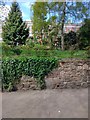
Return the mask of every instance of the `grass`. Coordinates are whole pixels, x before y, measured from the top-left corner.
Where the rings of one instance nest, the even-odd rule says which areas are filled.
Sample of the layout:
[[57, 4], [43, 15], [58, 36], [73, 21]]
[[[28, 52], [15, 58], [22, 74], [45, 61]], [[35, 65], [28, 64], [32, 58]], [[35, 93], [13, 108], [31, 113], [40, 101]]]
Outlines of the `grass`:
[[[46, 49], [46, 46], [40, 46], [40, 45], [32, 47], [28, 46], [28, 45], [16, 47], [15, 50], [13, 47], [13, 49], [5, 45], [2, 47], [0, 47], [0, 53], [2, 53], [2, 56], [5, 57], [15, 57], [22, 56], [26, 57], [24, 56], [33, 57], [40, 57], [55, 58], [59, 59], [70, 58], [74, 58], [87, 59], [87, 55], [85, 50], [72, 50], [74, 51], [67, 50], [63, 51], [59, 50], [56, 50]], [[16, 54], [18, 50], [21, 51], [20, 55], [18, 55]], [[3, 47], [3, 51], [2, 49]]]

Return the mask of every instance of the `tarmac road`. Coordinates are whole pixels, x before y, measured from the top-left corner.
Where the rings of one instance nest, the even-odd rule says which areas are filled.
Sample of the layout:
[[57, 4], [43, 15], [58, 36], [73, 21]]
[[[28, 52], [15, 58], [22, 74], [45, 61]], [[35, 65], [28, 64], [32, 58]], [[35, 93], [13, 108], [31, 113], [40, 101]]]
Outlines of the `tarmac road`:
[[22, 91], [7, 93], [3, 93], [2, 96], [2, 114], [3, 118], [88, 118], [88, 89], [86, 88], [84, 89], [73, 89], [59, 90], [61, 89], [47, 90], [49, 89], [40, 91], [39, 90], [33, 91], [32, 90], [26, 91]]

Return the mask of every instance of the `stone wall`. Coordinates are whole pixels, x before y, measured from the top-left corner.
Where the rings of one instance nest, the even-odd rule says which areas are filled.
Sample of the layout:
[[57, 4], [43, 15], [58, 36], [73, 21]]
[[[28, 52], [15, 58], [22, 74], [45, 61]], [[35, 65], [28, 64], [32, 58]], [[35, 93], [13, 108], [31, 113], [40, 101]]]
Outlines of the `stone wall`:
[[[57, 89], [72, 88], [79, 88], [83, 87], [85, 88], [89, 86], [90, 84], [90, 61], [88, 60], [66, 60], [62, 61], [59, 61], [59, 63], [58, 68], [54, 69], [53, 71], [48, 74], [49, 75], [45, 77], [46, 87], [48, 89]], [[22, 76], [21, 80], [20, 78], [20, 82], [17, 86], [17, 89], [20, 90], [27, 90], [31, 89], [35, 90], [39, 89], [37, 85], [37, 84], [36, 80], [32, 77], [28, 76]]]
[[39, 89], [37, 85], [37, 84], [36, 80], [32, 77], [23, 75], [20, 80], [20, 83], [16, 85], [18, 86], [16, 86], [18, 90], [29, 90], [30, 89], [35, 90]]
[[48, 74], [48, 76], [46, 76], [45, 80], [47, 88], [52, 89], [57, 88], [55, 89], [60, 88], [60, 89], [67, 88], [77, 88], [84, 87], [84, 88], [89, 86], [90, 82], [89, 83], [90, 79], [90, 60], [65, 60], [63, 61], [59, 61], [59, 65], [58, 68], [54, 69], [51, 73]]

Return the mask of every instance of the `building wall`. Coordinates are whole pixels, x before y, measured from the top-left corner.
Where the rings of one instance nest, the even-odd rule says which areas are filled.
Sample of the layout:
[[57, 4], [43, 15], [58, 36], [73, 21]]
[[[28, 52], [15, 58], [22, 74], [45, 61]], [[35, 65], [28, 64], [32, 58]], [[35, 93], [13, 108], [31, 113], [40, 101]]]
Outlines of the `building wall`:
[[71, 31], [77, 32], [81, 26], [81, 24], [78, 25], [74, 24], [65, 24], [64, 28], [64, 32], [67, 33], [69, 33]]
[[29, 29], [29, 37], [32, 37], [33, 35], [32, 30], [32, 26], [33, 24], [31, 20], [27, 20], [29, 21], [25, 21], [26, 24]]
[[[67, 33], [69, 33], [71, 31], [77, 32], [77, 29], [78, 31], [81, 26], [81, 24], [77, 25], [78, 24], [73, 24], [67, 23], [69, 24], [65, 24], [64, 28], [64, 32]], [[29, 27], [29, 36], [33, 36], [32, 30], [33, 22], [30, 20], [24, 22], [28, 25], [26, 26]]]

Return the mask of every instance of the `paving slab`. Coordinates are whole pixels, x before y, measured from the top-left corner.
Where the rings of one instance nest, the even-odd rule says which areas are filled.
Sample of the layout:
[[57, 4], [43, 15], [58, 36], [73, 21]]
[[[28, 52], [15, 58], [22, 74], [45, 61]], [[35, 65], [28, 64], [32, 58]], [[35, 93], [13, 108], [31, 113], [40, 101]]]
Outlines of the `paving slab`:
[[88, 118], [88, 89], [86, 88], [84, 89], [73, 89], [59, 90], [61, 89], [47, 90], [49, 89], [40, 91], [39, 90], [33, 91], [32, 90], [26, 91], [13, 92], [7, 93], [3, 93], [2, 96], [2, 114], [3, 118]]

